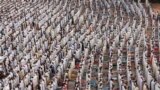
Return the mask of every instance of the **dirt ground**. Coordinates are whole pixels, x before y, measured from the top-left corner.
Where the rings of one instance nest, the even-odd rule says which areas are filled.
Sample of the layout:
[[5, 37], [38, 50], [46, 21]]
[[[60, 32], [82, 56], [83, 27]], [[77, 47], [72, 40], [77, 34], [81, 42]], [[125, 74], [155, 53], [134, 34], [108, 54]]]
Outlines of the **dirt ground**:
[[152, 6], [154, 10], [154, 11], [158, 11], [160, 14], [160, 4], [152, 4]]

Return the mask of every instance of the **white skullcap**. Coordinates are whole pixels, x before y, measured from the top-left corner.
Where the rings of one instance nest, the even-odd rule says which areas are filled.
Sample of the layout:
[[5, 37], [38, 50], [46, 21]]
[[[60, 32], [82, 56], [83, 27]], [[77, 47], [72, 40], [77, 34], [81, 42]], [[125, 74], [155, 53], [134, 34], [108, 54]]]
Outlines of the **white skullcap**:
[[0, 63], [2, 63], [4, 61], [5, 57], [4, 56], [0, 56]]

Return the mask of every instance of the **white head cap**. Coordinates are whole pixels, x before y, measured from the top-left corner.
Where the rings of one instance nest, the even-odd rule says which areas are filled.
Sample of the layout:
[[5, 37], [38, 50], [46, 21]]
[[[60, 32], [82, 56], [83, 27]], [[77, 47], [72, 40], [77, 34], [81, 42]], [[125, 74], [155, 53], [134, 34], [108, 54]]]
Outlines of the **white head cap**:
[[2, 63], [4, 61], [5, 57], [4, 56], [0, 56], [0, 63]]

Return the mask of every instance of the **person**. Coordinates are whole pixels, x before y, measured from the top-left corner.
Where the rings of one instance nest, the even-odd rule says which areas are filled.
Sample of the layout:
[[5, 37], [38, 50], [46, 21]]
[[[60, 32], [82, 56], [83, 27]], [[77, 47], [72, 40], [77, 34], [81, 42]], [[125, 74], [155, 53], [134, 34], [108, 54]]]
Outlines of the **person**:
[[45, 82], [42, 80], [40, 83], [40, 90], [45, 90], [46, 86], [45, 88]]

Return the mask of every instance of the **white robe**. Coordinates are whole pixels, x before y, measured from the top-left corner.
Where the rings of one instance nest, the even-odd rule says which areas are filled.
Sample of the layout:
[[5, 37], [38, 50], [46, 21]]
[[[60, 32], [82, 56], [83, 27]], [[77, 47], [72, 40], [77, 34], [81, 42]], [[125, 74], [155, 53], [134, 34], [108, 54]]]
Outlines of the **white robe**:
[[40, 86], [40, 90], [45, 90], [46, 86], [44, 81], [41, 81]]
[[20, 85], [20, 90], [24, 90], [25, 87], [24, 82], [25, 81], [21, 80]]
[[35, 74], [32, 81], [33, 83], [33, 88], [36, 88], [38, 84], [38, 76], [36, 75]]
[[32, 90], [32, 86], [30, 84], [27, 88], [27, 90]]
[[7, 85], [2, 89], [5, 90], [10, 90], [9, 84]]

